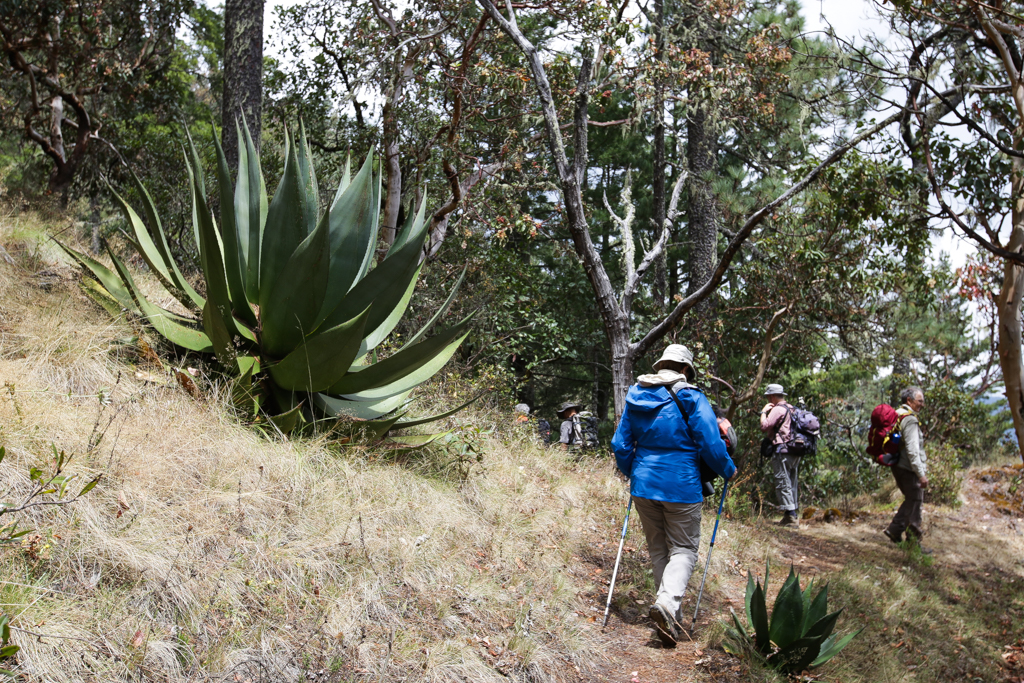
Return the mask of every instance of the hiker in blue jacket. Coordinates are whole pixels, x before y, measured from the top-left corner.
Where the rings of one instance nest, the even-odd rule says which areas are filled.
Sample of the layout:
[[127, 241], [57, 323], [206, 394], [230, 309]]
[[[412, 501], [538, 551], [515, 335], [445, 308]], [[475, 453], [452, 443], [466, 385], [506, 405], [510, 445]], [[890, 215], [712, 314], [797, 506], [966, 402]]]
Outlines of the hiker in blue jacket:
[[[692, 363], [692, 354], [685, 346], [674, 344], [667, 347], [654, 367], [656, 374], [639, 376], [637, 384], [629, 388], [625, 410], [612, 441], [618, 469], [630, 479], [633, 502], [640, 516], [653, 566], [654, 582], [658, 587], [657, 598], [649, 613], [657, 628], [657, 635], [665, 647], [674, 647], [682, 632], [680, 608], [685, 589], [697, 561], [703, 496], [699, 466], [702, 459], [714, 472], [728, 480], [735, 474], [736, 467], [727, 453], [712, 407], [701, 391], [692, 384], [695, 374]], [[683, 407], [683, 415], [667, 388], [672, 387]]]

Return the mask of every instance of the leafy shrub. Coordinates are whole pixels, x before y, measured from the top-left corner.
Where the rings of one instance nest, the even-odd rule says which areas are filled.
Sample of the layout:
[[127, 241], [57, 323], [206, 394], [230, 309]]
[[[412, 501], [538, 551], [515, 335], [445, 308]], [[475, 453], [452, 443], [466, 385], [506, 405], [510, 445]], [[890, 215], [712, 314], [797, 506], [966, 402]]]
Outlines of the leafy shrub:
[[959, 495], [962, 483], [963, 457], [961, 451], [947, 443], [926, 446], [929, 485], [926, 491], [926, 498], [928, 502], [956, 507], [960, 505]]

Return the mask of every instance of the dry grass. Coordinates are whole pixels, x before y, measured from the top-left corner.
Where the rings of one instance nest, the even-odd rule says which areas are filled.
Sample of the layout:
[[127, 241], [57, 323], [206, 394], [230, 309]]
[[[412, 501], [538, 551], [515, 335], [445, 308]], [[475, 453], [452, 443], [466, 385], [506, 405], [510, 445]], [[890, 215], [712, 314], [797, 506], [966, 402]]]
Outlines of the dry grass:
[[[224, 388], [200, 373], [203, 398], [193, 399], [138, 349], [131, 321], [113, 321], [78, 290], [76, 275], [42, 233], [54, 224], [28, 216], [0, 218], [0, 241], [16, 263], [0, 262], [0, 434], [9, 456], [0, 465], [0, 483], [12, 496], [27, 489], [27, 467], [47, 465], [51, 443], [74, 455], [70, 472], [105, 475], [100, 487], [70, 508], [38, 510], [23, 517], [37, 531], [20, 545], [0, 549], [0, 609], [12, 616], [19, 669], [30, 681], [549, 681], [617, 681], [636, 668], [640, 680], [780, 680], [772, 673], [711, 652], [730, 606], [742, 611], [746, 570], [762, 573], [766, 557], [779, 569], [772, 588], [780, 586], [785, 565], [833, 582], [832, 603], [846, 608], [841, 629], [870, 628], [819, 675], [834, 681], [996, 680], [998, 649], [1024, 627], [1022, 538], [979, 528], [970, 504], [944, 514], [929, 538], [942, 555], [934, 565], [880, 542], [875, 519], [780, 532], [760, 519], [728, 519], [719, 534], [704, 596], [699, 640], [672, 653], [650, 647], [644, 613], [653, 591], [638, 522], [632, 522], [616, 600], [615, 627], [603, 635], [597, 630], [621, 521], [623, 488], [604, 457], [571, 462], [561, 450], [540, 450], [499, 406], [479, 405], [447, 421], [446, 427], [486, 426], [483, 460], [463, 482], [440, 447], [400, 457], [372, 448], [342, 448], [325, 435], [290, 441], [238, 425], [220, 399]], [[419, 412], [442, 409], [476, 391], [453, 372], [426, 391]], [[175, 365], [200, 367], [193, 359], [167, 356]], [[702, 551], [715, 520], [705, 515]]]
[[[202, 680], [234, 671], [260, 672], [264, 680], [294, 680], [304, 671], [323, 672], [317, 680], [343, 680], [362, 672], [379, 679], [496, 681], [511, 678], [538, 680], [569, 666], [586, 670], [592, 658], [574, 615], [581, 607], [565, 571], [606, 493], [620, 490], [609, 476], [579, 479], [559, 452], [534, 448], [526, 435], [509, 430], [486, 438], [487, 459], [467, 481], [431, 473], [429, 462], [403, 467], [380, 451], [338, 448], [325, 437], [290, 442], [236, 425], [216, 397], [195, 401], [176, 385], [140, 381], [137, 370], [159, 378], [163, 371], [128, 352], [120, 341], [136, 333], [126, 322], [113, 323], [78, 290], [71, 271], [52, 250], [45, 253], [27, 220], [18, 227], [5, 222], [0, 237], [19, 263], [0, 266], [0, 375], [10, 387], [0, 403], [0, 437], [10, 453], [0, 468], [2, 482], [23, 489], [28, 466], [45, 464], [50, 442], [75, 455], [71, 470], [87, 477], [102, 472], [103, 484], [71, 508], [41, 512], [25, 522], [38, 528], [41, 538], [3, 555], [3, 608], [20, 628], [48, 635], [41, 640], [15, 631], [20, 669], [35, 680]], [[505, 416], [480, 409], [459, 419], [504, 423]], [[63, 276], [41, 288], [33, 282], [42, 266]]]

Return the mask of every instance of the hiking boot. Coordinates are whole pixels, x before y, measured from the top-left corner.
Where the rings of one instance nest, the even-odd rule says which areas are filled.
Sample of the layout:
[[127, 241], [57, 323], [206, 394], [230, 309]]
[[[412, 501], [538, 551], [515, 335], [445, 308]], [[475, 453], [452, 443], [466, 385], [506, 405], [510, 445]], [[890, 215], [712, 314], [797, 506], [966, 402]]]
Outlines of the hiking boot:
[[888, 527], [883, 530], [883, 534], [892, 542], [896, 544], [902, 542], [902, 533], [896, 533], [892, 532]]
[[664, 648], [675, 648], [680, 633], [675, 621], [667, 612], [663, 607], [656, 604], [650, 608], [649, 615], [656, 627], [656, 633]]
[[785, 511], [783, 517], [778, 523], [779, 526], [791, 526], [794, 528], [799, 528], [799, 521], [795, 511]]

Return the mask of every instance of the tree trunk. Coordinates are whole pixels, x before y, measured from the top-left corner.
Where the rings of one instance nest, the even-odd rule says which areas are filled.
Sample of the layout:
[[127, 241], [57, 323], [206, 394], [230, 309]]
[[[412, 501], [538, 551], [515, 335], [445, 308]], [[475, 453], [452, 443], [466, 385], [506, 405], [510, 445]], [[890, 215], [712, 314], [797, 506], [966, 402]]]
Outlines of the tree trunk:
[[263, 0], [226, 0], [224, 15], [224, 51], [223, 58], [224, 80], [222, 99], [222, 145], [229, 168], [237, 168], [239, 154], [235, 124], [242, 126], [243, 115], [257, 150], [260, 146], [262, 115], [263, 20], [264, 6]]
[[[666, 219], [666, 175], [665, 140], [664, 84], [660, 76], [655, 86], [654, 110], [652, 192], [653, 235], [652, 242], [656, 241], [662, 230]], [[664, 25], [665, 21], [664, 0], [655, 0], [655, 32], [656, 60], [664, 63], [665, 36]], [[654, 303], [658, 310], [664, 310], [666, 290], [664, 260], [660, 259], [655, 263], [654, 282], [652, 290]]]
[[[712, 180], [717, 170], [716, 149], [717, 145], [712, 125], [708, 119], [707, 104], [699, 103], [687, 121], [687, 149], [689, 172], [690, 192], [688, 237], [690, 243], [688, 295], [695, 292], [711, 279], [717, 259], [718, 209], [712, 186]], [[714, 295], [706, 298], [694, 308], [700, 322], [705, 322], [714, 307]]]
[[[1003, 374], [1006, 395], [1021, 456], [1024, 461], [1024, 364], [1022, 358], [1021, 302], [1024, 291], [1024, 268], [1005, 258], [1004, 263], [1004, 278], [997, 302], [999, 329], [998, 350], [1000, 365]], [[1011, 182], [1012, 210], [1012, 231], [1005, 249], [1015, 253], [1024, 252], [1024, 160], [1014, 158]]]

